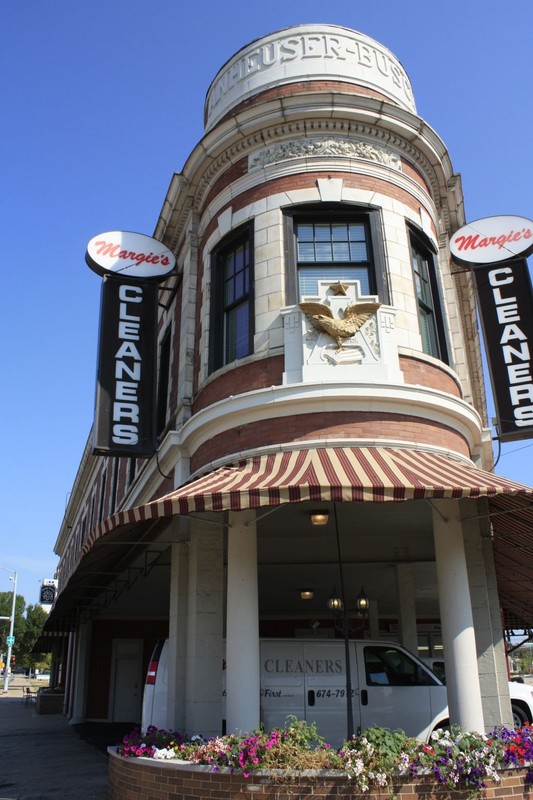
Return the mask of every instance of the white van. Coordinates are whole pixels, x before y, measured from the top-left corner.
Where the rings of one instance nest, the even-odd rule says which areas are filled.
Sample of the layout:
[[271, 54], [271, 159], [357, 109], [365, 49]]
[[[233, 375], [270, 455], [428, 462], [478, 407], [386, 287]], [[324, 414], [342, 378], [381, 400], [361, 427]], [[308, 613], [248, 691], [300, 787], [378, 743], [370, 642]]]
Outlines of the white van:
[[[285, 725], [287, 717], [291, 715], [315, 724], [320, 735], [333, 746], [338, 747], [346, 737], [346, 709], [345, 646], [343, 640], [265, 639], [260, 641], [261, 665], [261, 722], [267, 730]], [[355, 640], [350, 642], [351, 690], [354, 728], [355, 732], [374, 726], [403, 730], [409, 735], [426, 742], [434, 729], [448, 725], [446, 687], [425, 664], [400, 645], [383, 641]], [[159, 641], [155, 649], [148, 672], [143, 704], [142, 731], [152, 724], [160, 728], [167, 727], [166, 708], [168, 641]], [[517, 701], [522, 715], [516, 722], [533, 721], [533, 695], [529, 687], [510, 683], [513, 711]], [[513, 687], [520, 689], [519, 701], [513, 700]]]
[[146, 733], [147, 727], [154, 726], [159, 729], [167, 729], [168, 725], [167, 718], [168, 659], [168, 640], [161, 639], [156, 642], [147, 671], [143, 696], [142, 713], [142, 731]]

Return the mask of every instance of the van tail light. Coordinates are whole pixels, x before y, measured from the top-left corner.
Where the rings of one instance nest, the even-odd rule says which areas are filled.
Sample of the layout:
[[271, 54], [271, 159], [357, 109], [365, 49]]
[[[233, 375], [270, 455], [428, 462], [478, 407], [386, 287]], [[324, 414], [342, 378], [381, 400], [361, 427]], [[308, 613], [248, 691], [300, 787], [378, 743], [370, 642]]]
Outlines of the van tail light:
[[155, 661], [151, 661], [147, 672], [146, 681], [146, 685], [155, 685], [158, 665], [158, 661], [153, 660]]

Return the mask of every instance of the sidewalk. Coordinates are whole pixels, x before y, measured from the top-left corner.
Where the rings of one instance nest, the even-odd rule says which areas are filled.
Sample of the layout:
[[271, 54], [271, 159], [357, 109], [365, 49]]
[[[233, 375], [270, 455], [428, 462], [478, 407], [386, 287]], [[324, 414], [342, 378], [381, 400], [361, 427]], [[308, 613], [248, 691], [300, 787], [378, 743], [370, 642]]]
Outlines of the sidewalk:
[[0, 800], [105, 800], [108, 777], [107, 768], [107, 757], [102, 750], [84, 740], [62, 715], [36, 715], [35, 703], [22, 703], [23, 689], [29, 682], [22, 676], [16, 676], [12, 679], [7, 694], [0, 690]]

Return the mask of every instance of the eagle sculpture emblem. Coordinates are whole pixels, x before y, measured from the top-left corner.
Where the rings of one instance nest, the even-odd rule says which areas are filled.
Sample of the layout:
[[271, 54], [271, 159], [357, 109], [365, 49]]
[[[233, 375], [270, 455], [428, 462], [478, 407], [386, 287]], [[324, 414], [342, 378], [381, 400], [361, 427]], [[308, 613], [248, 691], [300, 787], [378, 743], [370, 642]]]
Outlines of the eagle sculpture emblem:
[[380, 307], [380, 303], [374, 302], [365, 302], [349, 305], [345, 308], [342, 318], [335, 318], [330, 307], [321, 302], [303, 302], [298, 305], [317, 329], [324, 331], [336, 341], [338, 350], [343, 349], [343, 340], [352, 337], [376, 311]]

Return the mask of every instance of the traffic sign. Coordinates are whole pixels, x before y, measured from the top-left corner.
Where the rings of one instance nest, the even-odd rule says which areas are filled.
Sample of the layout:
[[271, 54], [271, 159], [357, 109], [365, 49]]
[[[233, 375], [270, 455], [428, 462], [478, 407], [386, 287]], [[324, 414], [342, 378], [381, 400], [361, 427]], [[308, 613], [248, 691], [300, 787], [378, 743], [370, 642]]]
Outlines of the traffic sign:
[[9, 634], [6, 638], [7, 647], [12, 646], [15, 644], [15, 636], [11, 636]]

